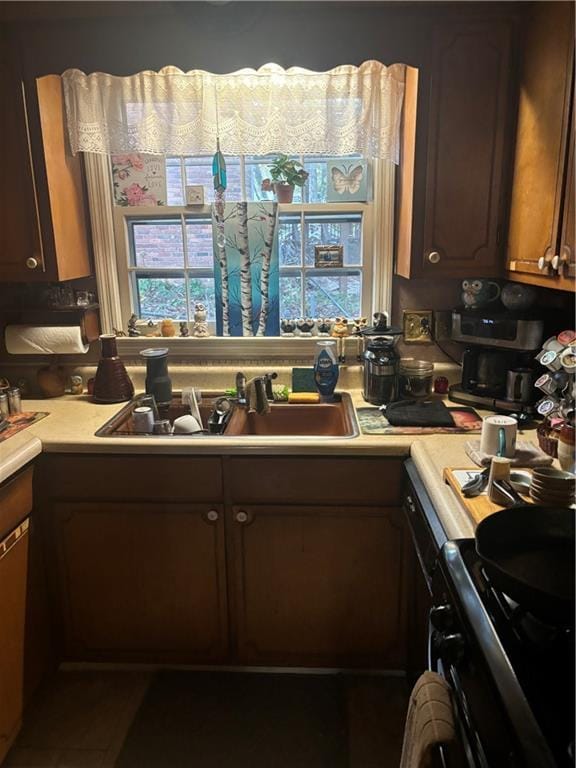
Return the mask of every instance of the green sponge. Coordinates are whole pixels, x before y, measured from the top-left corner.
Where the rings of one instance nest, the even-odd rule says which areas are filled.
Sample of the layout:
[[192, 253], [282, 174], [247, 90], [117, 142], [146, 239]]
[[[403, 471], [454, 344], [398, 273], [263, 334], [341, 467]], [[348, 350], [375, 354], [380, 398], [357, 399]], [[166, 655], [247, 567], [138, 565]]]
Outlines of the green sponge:
[[317, 389], [314, 374], [314, 368], [292, 368], [292, 392], [315, 392]]

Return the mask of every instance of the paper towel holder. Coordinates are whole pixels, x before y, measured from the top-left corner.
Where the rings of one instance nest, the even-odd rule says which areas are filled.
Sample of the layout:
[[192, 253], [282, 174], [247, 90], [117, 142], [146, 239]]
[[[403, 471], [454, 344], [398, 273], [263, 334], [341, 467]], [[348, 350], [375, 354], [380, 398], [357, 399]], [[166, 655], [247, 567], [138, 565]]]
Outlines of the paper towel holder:
[[81, 330], [82, 341], [87, 344], [98, 340], [100, 335], [99, 316], [99, 304], [93, 304], [86, 307], [76, 306], [59, 309], [55, 308], [6, 310], [2, 312], [6, 319], [6, 325], [19, 324], [42, 326], [80, 326]]

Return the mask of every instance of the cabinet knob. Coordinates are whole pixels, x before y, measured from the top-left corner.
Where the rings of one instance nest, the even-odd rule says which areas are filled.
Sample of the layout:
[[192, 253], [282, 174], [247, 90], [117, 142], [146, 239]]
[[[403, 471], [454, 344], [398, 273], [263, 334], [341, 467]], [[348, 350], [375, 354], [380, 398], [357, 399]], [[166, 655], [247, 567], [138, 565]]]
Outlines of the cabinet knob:
[[30, 257], [26, 259], [26, 266], [27, 268], [32, 270], [36, 269], [39, 265], [39, 264], [38, 260], [34, 257]]
[[563, 246], [559, 255], [557, 254], [553, 256], [551, 263], [552, 269], [558, 272], [562, 270], [565, 265], [569, 264], [570, 260], [570, 248], [567, 246]]
[[428, 254], [428, 261], [433, 264], [436, 264], [440, 262], [441, 258], [440, 253], [436, 251], [433, 251]]
[[248, 514], [244, 511], [240, 511], [236, 513], [236, 521], [239, 523], [246, 523], [248, 520]]
[[217, 510], [212, 509], [208, 511], [206, 516], [209, 521], [211, 522], [215, 522], [219, 519], [219, 515]]
[[555, 255], [552, 249], [548, 248], [543, 256], [539, 257], [537, 264], [540, 271], [544, 272], [544, 271], [548, 272], [552, 264]]

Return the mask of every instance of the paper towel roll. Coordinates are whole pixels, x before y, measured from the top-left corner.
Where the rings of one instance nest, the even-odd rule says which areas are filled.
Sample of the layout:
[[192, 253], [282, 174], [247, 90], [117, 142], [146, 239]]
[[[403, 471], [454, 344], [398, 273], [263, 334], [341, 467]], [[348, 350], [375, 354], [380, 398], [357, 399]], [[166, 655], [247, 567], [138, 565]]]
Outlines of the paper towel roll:
[[81, 326], [48, 326], [12, 325], [5, 328], [5, 341], [7, 352], [14, 355], [29, 354], [37, 355], [52, 354], [71, 354], [86, 353], [90, 347], [83, 343]]

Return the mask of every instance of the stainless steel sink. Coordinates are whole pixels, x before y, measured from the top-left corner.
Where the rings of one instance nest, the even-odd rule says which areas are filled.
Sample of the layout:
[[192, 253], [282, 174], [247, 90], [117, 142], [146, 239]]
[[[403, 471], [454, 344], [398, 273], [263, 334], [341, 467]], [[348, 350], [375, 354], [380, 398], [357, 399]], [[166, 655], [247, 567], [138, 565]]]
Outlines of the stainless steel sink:
[[350, 438], [358, 435], [359, 431], [354, 408], [349, 394], [343, 392], [336, 401], [328, 403], [309, 404], [275, 403], [271, 404], [269, 414], [248, 413], [246, 406], [236, 406], [224, 434], [230, 437], [252, 436], [263, 437], [287, 437], [298, 436], [332, 438]]
[[[202, 423], [205, 432], [196, 434], [156, 435], [139, 433], [134, 428], [132, 413], [138, 402], [132, 401], [123, 407], [96, 432], [96, 436], [105, 437], [143, 437], [149, 439], [165, 438], [176, 439], [180, 438], [229, 437], [272, 437], [276, 438], [291, 437], [349, 438], [355, 437], [360, 433], [352, 400], [348, 393], [338, 394], [334, 402], [313, 404], [270, 403], [270, 413], [263, 415], [248, 413], [247, 406], [235, 405], [232, 414], [224, 431], [221, 435], [210, 434], [208, 421], [214, 407], [214, 402], [223, 393], [210, 393], [199, 406]], [[161, 409], [160, 416], [171, 421], [190, 412], [188, 406], [183, 404], [177, 395], [170, 405]]]
[[[139, 405], [136, 400], [129, 403], [103, 425], [95, 434], [100, 437], [128, 437], [161, 438], [171, 437], [178, 438], [203, 437], [208, 431], [208, 419], [213, 410], [213, 401], [217, 395], [204, 401], [199, 406], [203, 429], [207, 432], [194, 434], [159, 435], [147, 434], [139, 432], [134, 428], [133, 409]], [[190, 413], [189, 406], [182, 403], [180, 396], [173, 398], [170, 405], [159, 408], [161, 419], [169, 419], [172, 424], [176, 418]]]

